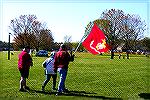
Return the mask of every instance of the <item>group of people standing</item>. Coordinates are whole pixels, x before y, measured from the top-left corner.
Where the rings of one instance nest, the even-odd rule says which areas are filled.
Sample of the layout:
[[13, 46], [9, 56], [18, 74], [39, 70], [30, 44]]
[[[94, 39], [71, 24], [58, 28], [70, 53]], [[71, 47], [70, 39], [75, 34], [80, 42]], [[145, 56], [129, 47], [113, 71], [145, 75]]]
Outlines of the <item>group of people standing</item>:
[[[42, 85], [42, 91], [45, 91], [45, 87], [46, 85], [49, 81], [52, 76], [53, 80], [52, 90], [53, 88], [53, 90], [57, 90], [56, 96], [57, 95], [63, 94], [61, 93], [64, 92], [68, 91], [65, 86], [65, 82], [67, 74], [69, 62], [72, 61], [74, 61], [74, 55], [71, 54], [71, 55], [67, 52], [67, 48], [66, 45], [62, 44], [60, 47], [59, 51], [57, 52], [53, 51], [52, 53], [51, 51], [50, 57], [45, 60], [42, 64], [45, 70], [45, 72], [46, 78]], [[28, 46], [19, 54], [18, 58], [19, 56], [18, 63], [18, 68], [20, 72], [21, 76], [20, 85], [20, 90], [18, 91], [25, 91], [30, 89], [28, 88], [30, 87], [26, 86], [26, 79], [27, 79], [29, 75], [29, 71], [30, 67], [31, 66], [33, 65], [32, 60], [32, 59], [29, 53], [30, 49], [30, 47]], [[56, 89], [56, 82], [57, 76], [57, 72], [59, 72], [60, 77], [58, 87], [58, 89]]]

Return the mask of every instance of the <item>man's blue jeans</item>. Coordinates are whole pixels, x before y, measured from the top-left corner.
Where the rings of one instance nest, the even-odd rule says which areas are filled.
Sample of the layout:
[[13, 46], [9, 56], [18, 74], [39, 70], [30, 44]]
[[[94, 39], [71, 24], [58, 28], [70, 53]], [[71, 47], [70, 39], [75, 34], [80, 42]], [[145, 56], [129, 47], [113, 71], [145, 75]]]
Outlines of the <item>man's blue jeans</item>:
[[65, 82], [67, 74], [68, 69], [60, 68], [58, 68], [58, 70], [60, 77], [58, 88], [58, 92], [63, 92], [65, 88]]

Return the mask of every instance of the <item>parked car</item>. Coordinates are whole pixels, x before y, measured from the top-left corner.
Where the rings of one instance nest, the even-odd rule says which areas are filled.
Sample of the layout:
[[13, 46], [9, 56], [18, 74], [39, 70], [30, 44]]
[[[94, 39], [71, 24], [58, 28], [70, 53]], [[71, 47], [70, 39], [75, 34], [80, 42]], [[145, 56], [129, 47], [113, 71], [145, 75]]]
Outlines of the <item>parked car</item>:
[[48, 51], [44, 50], [39, 50], [36, 54], [36, 56], [44, 57], [48, 57]]

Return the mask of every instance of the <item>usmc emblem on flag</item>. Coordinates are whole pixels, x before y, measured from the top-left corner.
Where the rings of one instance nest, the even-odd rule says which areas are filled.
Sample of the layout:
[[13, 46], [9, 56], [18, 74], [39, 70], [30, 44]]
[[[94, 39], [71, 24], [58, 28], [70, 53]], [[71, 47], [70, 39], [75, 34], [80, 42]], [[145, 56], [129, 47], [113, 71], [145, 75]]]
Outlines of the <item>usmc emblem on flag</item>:
[[106, 44], [105, 46], [106, 42], [105, 39], [102, 39], [102, 43], [98, 43], [96, 47], [97, 50], [104, 49], [106, 48]]

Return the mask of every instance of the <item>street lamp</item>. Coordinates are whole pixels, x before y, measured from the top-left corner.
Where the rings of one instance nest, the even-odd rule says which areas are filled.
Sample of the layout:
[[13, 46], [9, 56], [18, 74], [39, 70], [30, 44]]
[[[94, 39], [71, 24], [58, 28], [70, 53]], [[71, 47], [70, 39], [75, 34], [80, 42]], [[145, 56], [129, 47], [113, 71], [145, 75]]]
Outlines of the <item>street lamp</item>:
[[10, 37], [11, 33], [9, 33], [9, 37], [8, 48], [8, 60], [10, 60]]

